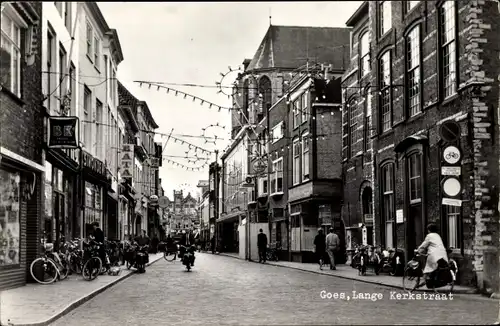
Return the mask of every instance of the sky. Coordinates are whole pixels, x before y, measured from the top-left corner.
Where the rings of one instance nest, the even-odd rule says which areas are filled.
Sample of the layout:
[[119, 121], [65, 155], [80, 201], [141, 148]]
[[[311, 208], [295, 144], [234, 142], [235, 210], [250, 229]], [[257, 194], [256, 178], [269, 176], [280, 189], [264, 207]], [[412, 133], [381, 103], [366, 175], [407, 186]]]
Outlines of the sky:
[[[217, 82], [230, 87], [238, 73], [229, 71], [240, 67], [245, 58], [251, 59], [258, 48], [270, 24], [269, 15], [273, 25], [333, 27], [345, 27], [345, 23], [363, 1], [331, 1], [327, 2], [145, 2], [98, 2], [99, 6], [109, 26], [117, 30], [125, 60], [118, 67], [118, 78], [137, 99], [146, 101], [156, 122], [159, 126], [155, 140], [164, 144], [163, 165], [160, 169], [160, 176], [165, 194], [172, 199], [174, 190], [181, 190], [199, 195], [198, 180], [208, 180], [208, 164], [216, 158], [214, 154], [203, 154], [173, 138], [178, 139], [212, 152], [217, 148], [221, 153], [229, 143], [230, 117], [228, 110], [218, 110], [179, 95], [165, 89], [133, 82], [138, 81], [160, 82], [163, 86], [190, 94], [224, 107], [229, 107], [232, 101], [223, 93], [218, 93]], [[167, 159], [188, 167], [202, 168], [198, 171], [191, 171], [171, 163]], [[204, 137], [219, 138], [215, 143], [206, 141]], [[193, 84], [206, 86], [182, 86], [173, 84]], [[230, 94], [230, 88], [224, 88], [225, 94]], [[196, 160], [196, 156], [207, 159]], [[203, 162], [209, 163], [203, 168]]]

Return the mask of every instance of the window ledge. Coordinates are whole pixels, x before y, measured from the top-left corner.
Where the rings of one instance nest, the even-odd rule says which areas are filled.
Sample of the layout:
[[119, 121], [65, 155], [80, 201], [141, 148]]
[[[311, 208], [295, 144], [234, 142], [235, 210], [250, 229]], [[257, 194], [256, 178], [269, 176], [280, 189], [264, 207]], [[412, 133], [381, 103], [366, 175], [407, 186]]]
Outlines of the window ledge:
[[284, 192], [280, 191], [281, 192], [275, 192], [270, 195], [271, 197], [280, 196], [284, 195]]
[[378, 137], [380, 139], [384, 138], [390, 135], [394, 134], [394, 129], [390, 128], [392, 129], [381, 133]]
[[1, 85], [0, 86], [0, 91], [8, 96], [18, 104], [22, 106], [24, 106], [26, 103], [19, 97], [15, 94], [13, 93], [8, 89]]
[[383, 41], [384, 39], [388, 37], [389, 33], [390, 35], [393, 29], [393, 27], [391, 27], [391, 28], [382, 35], [381, 34], [378, 38], [378, 41], [379, 43]]
[[98, 66], [94, 65], [95, 70], [100, 74], [101, 74], [100, 68]]
[[420, 119], [424, 116], [423, 111], [420, 111], [419, 113], [407, 119], [407, 123], [411, 123], [412, 122]]
[[441, 105], [446, 105], [455, 100], [460, 96], [458, 95], [460, 94], [456, 93], [454, 94], [450, 96], [449, 96], [442, 101]]
[[90, 55], [87, 53], [86, 56], [89, 60], [91, 63], [95, 63], [94, 62]]
[[259, 198], [266, 198], [268, 195], [267, 191], [266, 193], [259, 194], [258, 197]]

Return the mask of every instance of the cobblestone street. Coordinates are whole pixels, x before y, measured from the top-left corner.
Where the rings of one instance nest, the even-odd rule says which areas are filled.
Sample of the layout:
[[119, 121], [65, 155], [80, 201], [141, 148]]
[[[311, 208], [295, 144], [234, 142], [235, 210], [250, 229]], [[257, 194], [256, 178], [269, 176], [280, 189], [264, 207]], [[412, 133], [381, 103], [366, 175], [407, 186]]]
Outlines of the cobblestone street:
[[[135, 275], [107, 290], [55, 322], [53, 326], [114, 325], [150, 325], [233, 324], [243, 325], [268, 324], [363, 324], [367, 325], [386, 324], [490, 324], [496, 320], [498, 312], [498, 301], [467, 295], [455, 295], [451, 301], [425, 301], [391, 300], [392, 289], [364, 283], [280, 267], [251, 263], [228, 257], [197, 253], [196, 267], [188, 274], [179, 262], [160, 261], [148, 268], [146, 273]], [[353, 299], [352, 291], [383, 294], [383, 299], [377, 301]], [[333, 293], [344, 293], [351, 299], [321, 299], [322, 290]]]

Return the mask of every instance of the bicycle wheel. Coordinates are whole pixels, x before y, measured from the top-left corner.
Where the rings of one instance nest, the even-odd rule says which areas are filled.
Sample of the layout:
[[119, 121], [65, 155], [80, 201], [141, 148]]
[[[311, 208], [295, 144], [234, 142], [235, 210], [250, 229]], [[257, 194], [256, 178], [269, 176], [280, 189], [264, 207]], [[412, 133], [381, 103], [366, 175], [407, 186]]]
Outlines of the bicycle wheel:
[[102, 262], [100, 258], [98, 257], [91, 257], [84, 265], [82, 269], [82, 275], [86, 280], [91, 281], [95, 279], [99, 274], [101, 270], [102, 266]]
[[406, 291], [411, 292], [418, 288], [420, 284], [420, 276], [413, 276], [413, 274], [417, 272], [416, 271], [410, 268], [406, 268], [404, 272], [403, 283], [403, 289]]
[[82, 272], [82, 266], [81, 257], [73, 254], [70, 256], [69, 266], [70, 264], [70, 269], [72, 273], [81, 274]]
[[174, 252], [166, 251], [164, 253], [164, 259], [170, 262], [176, 259], [177, 253], [178, 252]]
[[68, 261], [66, 257], [64, 255], [61, 259], [61, 267], [63, 267], [59, 269], [60, 279], [61, 280], [63, 280], [67, 278], [69, 274], [70, 270], [70, 266]]
[[31, 264], [30, 269], [30, 273], [33, 279], [37, 282], [41, 284], [50, 284], [54, 282], [57, 278], [58, 274], [57, 267], [53, 261], [45, 257], [41, 257], [34, 260]]

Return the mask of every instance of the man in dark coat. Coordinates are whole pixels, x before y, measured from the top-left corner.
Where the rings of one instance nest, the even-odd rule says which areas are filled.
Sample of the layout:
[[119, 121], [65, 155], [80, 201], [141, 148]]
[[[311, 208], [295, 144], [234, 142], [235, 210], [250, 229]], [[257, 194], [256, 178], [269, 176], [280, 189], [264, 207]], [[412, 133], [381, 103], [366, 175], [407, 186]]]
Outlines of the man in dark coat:
[[314, 240], [315, 250], [316, 256], [321, 269], [322, 269], [324, 257], [325, 257], [326, 247], [326, 238], [324, 234], [322, 229], [319, 229], [317, 234]]
[[[187, 232], [183, 231], [183, 233], [180, 243], [180, 245], [187, 247], [186, 248], [187, 251], [190, 247], [195, 245], [195, 240], [193, 235], [191, 232]], [[194, 266], [195, 256], [193, 251], [192, 266]]]
[[212, 254], [215, 254], [216, 241], [215, 236], [216, 235], [212, 236], [211, 241], [211, 248]]
[[266, 258], [267, 242], [268, 241], [267, 238], [266, 234], [263, 233], [263, 229], [260, 229], [259, 232], [257, 239], [257, 242], [259, 254], [259, 263], [263, 262], [264, 263], [266, 262]]
[[99, 224], [96, 220], [96, 222], [92, 223], [93, 227], [93, 232], [92, 236], [94, 237], [94, 241], [100, 243], [99, 248], [99, 256], [103, 264], [106, 264], [106, 257], [104, 243], [104, 234], [101, 228], [100, 229]]

